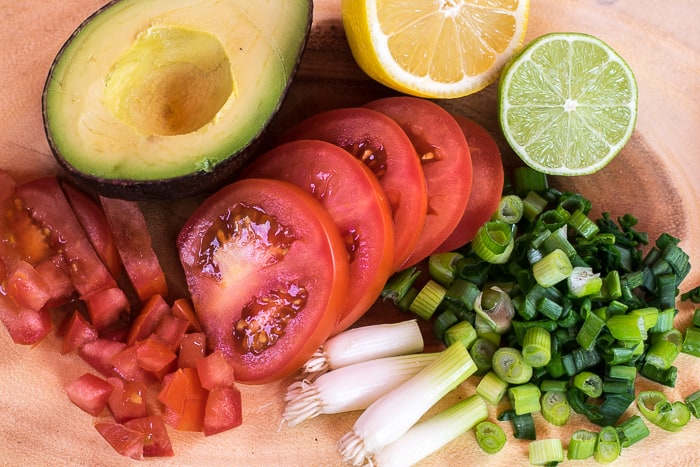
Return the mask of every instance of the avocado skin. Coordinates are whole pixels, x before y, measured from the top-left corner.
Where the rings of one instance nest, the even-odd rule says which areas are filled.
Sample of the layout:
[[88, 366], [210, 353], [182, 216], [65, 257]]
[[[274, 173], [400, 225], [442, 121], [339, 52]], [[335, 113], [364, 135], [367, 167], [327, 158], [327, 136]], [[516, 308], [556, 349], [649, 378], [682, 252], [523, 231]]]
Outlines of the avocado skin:
[[237, 172], [256, 156], [268, 130], [286, 99], [300, 63], [309, 38], [313, 16], [313, 1], [309, 0], [308, 16], [302, 42], [293, 65], [291, 75], [269, 120], [256, 137], [251, 140], [247, 146], [227, 157], [207, 171], [200, 171], [177, 177], [150, 180], [114, 179], [95, 176], [78, 170], [66, 160], [56, 146], [50, 131], [47, 112], [47, 92], [53, 73], [64, 51], [71, 42], [92, 19], [122, 0], [111, 0], [85, 19], [72, 33], [56, 55], [49, 70], [42, 92], [42, 116], [44, 132], [52, 155], [71, 181], [82, 189], [110, 197], [134, 201], [149, 200], [174, 200], [213, 192], [233, 181]]

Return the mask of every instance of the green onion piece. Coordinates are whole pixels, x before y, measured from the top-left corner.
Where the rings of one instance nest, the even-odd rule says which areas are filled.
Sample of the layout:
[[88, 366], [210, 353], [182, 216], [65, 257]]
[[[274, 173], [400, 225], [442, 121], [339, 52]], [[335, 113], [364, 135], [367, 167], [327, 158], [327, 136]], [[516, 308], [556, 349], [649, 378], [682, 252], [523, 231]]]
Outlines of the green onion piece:
[[413, 465], [439, 449], [462, 434], [485, 420], [488, 416], [488, 410], [484, 401], [477, 395], [473, 395], [456, 403], [439, 413], [423, 421], [418, 422], [399, 438], [387, 445], [374, 456], [374, 464], [389, 467], [402, 467], [408, 465]]
[[548, 254], [532, 266], [533, 275], [538, 284], [545, 288], [555, 285], [568, 277], [571, 273], [573, 268], [569, 259], [565, 253], [561, 250], [557, 249]]
[[515, 224], [519, 222], [523, 216], [524, 206], [523, 201], [518, 195], [506, 195], [501, 198], [497, 210], [492, 217], [492, 220], [503, 222], [510, 224]]
[[644, 326], [644, 319], [640, 316], [636, 316], [629, 314], [625, 315], [615, 315], [607, 319], [606, 326], [612, 336], [616, 339], [623, 341], [629, 340], [634, 341], [638, 341], [645, 340], [648, 335]]
[[475, 314], [474, 321], [474, 326], [478, 337], [486, 339], [492, 342], [497, 346], [500, 345], [501, 341], [502, 334], [498, 333], [492, 326], [491, 323], [478, 314]]
[[621, 423], [616, 428], [622, 449], [628, 447], [636, 443], [649, 436], [650, 432], [640, 415], [634, 415]]
[[667, 431], [676, 432], [681, 430], [689, 421], [691, 416], [691, 412], [685, 403], [681, 401], [676, 401], [670, 404], [671, 408], [665, 415], [658, 426]]
[[626, 313], [629, 308], [629, 306], [617, 300], [612, 300], [607, 307], [607, 311], [608, 317], [618, 315], [622, 315]]
[[522, 354], [518, 349], [510, 347], [501, 347], [494, 352], [492, 360], [492, 366], [495, 373], [503, 380], [510, 384], [523, 384], [529, 381], [532, 376], [533, 372], [532, 366], [528, 365], [524, 360]]
[[616, 378], [628, 380], [633, 385], [637, 375], [637, 370], [635, 366], [629, 365], [614, 365], [609, 368], [608, 375], [613, 378]]
[[682, 352], [693, 356], [700, 357], [700, 328], [692, 327], [688, 327], [686, 330], [684, 339], [682, 347]]
[[541, 327], [531, 327], [525, 331], [522, 346], [522, 356], [526, 364], [535, 368], [547, 366], [551, 358], [551, 337], [549, 332], [545, 329]]
[[411, 289], [416, 280], [420, 274], [420, 271], [415, 267], [409, 267], [393, 275], [387, 282], [382, 291], [381, 294], [382, 299], [392, 301], [397, 306]]
[[688, 408], [691, 414], [696, 418], [700, 418], [700, 390], [699, 390], [685, 397], [684, 401]]
[[411, 287], [401, 299], [397, 304], [398, 309], [404, 312], [408, 312], [410, 306], [413, 301], [417, 296], [419, 292], [417, 288]]
[[582, 371], [574, 376], [573, 381], [573, 385], [582, 391], [586, 396], [595, 398], [600, 396], [603, 391], [603, 383], [602, 379], [598, 374], [588, 371]]
[[485, 261], [492, 264], [505, 264], [509, 259], [515, 243], [514, 238], [514, 226], [504, 222], [488, 221], [479, 228], [472, 242], [472, 248], [475, 254]]
[[304, 378], [291, 383], [283, 397], [286, 403], [283, 418], [290, 427], [322, 414], [333, 414], [365, 409], [376, 400], [412, 377], [431, 362], [437, 358], [438, 353], [417, 353], [413, 354], [373, 359], [344, 366], [321, 374], [313, 380]]
[[528, 445], [529, 461], [530, 465], [555, 465], [564, 460], [564, 452], [561, 440], [560, 438], [550, 438], [533, 441]]
[[648, 390], [646, 391], [642, 391], [637, 395], [636, 402], [641, 414], [652, 423], [657, 424], [661, 419], [670, 409], [670, 403], [663, 392], [654, 390]]
[[430, 319], [444, 298], [447, 289], [432, 279], [427, 281], [425, 285], [420, 290], [418, 294], [409, 306], [409, 310], [418, 316], [426, 320]]
[[[700, 308], [696, 309], [695, 309], [691, 323], [693, 326], [700, 327]], [[675, 312], [674, 308], [669, 308], [669, 311], [671, 311]]]
[[568, 289], [572, 296], [579, 298], [586, 296], [599, 294], [602, 288], [603, 281], [599, 273], [593, 273], [593, 269], [590, 267], [574, 267], [567, 280]]
[[675, 274], [663, 274], [656, 277], [657, 287], [657, 293], [659, 300], [660, 307], [667, 308], [675, 306], [677, 290], [676, 285], [677, 279]]
[[540, 195], [534, 191], [529, 191], [523, 198], [523, 217], [530, 222], [533, 222], [545, 209], [548, 203], [547, 199]]
[[682, 342], [683, 338], [681, 332], [674, 328], [666, 332], [652, 335], [652, 343], [645, 355], [645, 359], [646, 363], [650, 364], [660, 369], [666, 370], [671, 367], [682, 348]]
[[699, 285], [681, 294], [680, 297], [681, 301], [690, 301], [694, 303], [700, 303], [700, 285]]
[[494, 354], [498, 348], [498, 344], [486, 338], [478, 337], [472, 346], [469, 351], [478, 369], [477, 374], [482, 375], [492, 369], [492, 363]]
[[544, 393], [552, 391], [558, 391], [565, 392], [568, 387], [569, 381], [563, 380], [544, 379], [540, 381], [540, 392]]
[[538, 386], [532, 383], [527, 383], [521, 385], [508, 387], [508, 392], [507, 390], [510, 403], [517, 415], [521, 415], [525, 413], [541, 412], [540, 398], [541, 394]]
[[677, 366], [672, 366], [667, 369], [662, 369], [646, 363], [640, 368], [640, 375], [648, 379], [669, 387], [675, 387], [675, 384], [677, 376]]
[[517, 439], [536, 440], [536, 429], [533, 417], [531, 413], [528, 413], [517, 415], [514, 410], [510, 409], [504, 411], [498, 415], [498, 421], [511, 421], [513, 428], [513, 436]]
[[571, 412], [571, 408], [568, 402], [565, 392], [558, 390], [554, 390], [543, 393], [541, 400], [541, 412], [545, 420], [556, 426], [563, 426], [568, 422]]
[[545, 192], [548, 188], [548, 180], [546, 174], [533, 169], [527, 166], [519, 166], [513, 172], [513, 188], [515, 192], [520, 195], [527, 193], [531, 191], [538, 192]]
[[654, 307], [647, 307], [635, 309], [629, 312], [630, 315], [640, 316], [644, 319], [643, 325], [645, 329], [649, 330], [655, 326], [658, 320], [659, 309]]
[[634, 391], [634, 384], [626, 379], [617, 378], [613, 378], [606, 376], [603, 382], [603, 392], [607, 394], [622, 394], [629, 393]]
[[431, 278], [446, 288], [449, 287], [456, 277], [457, 271], [457, 267], [459, 260], [465, 256], [457, 252], [445, 252], [443, 253], [434, 254], [429, 257], [428, 263], [429, 273]]
[[616, 425], [625, 412], [634, 401], [636, 397], [632, 391], [627, 393], [611, 394], [606, 394], [604, 399], [598, 408], [597, 411], [599, 418], [595, 423], [601, 426], [611, 425]]
[[570, 460], [581, 460], [590, 458], [594, 455], [597, 438], [597, 433], [583, 429], [581, 429], [572, 433], [567, 451], [567, 458]]
[[543, 255], [550, 253], [558, 248], [564, 251], [569, 258], [573, 258], [577, 253], [576, 248], [570, 242], [567, 237], [567, 231], [565, 226], [556, 230], [549, 235], [546, 236], [539, 247]]
[[552, 320], [558, 320], [564, 312], [564, 307], [558, 303], [551, 299], [547, 297], [542, 297], [537, 304], [537, 309], [540, 314]]
[[492, 286], [484, 289], [475, 302], [474, 307], [476, 313], [487, 322], [494, 332], [501, 335], [511, 328], [511, 322], [515, 314], [515, 311], [509, 295], [500, 288], [496, 286]]
[[358, 417], [350, 431], [340, 438], [339, 451], [344, 460], [359, 465], [370, 459], [389, 444], [398, 439], [412, 427], [432, 406], [476, 371], [476, 366], [464, 346], [460, 344], [455, 344], [440, 352], [438, 357], [412, 377], [374, 402]]
[[458, 323], [459, 319], [452, 310], [446, 309], [439, 313], [433, 324], [433, 332], [436, 338], [441, 341], [444, 341], [444, 336], [446, 331], [452, 326]]
[[579, 389], [572, 386], [566, 391], [567, 400], [573, 411], [587, 417], [592, 422], [598, 424], [603, 417], [597, 411], [598, 407], [586, 403], [586, 395]]
[[594, 453], [594, 459], [599, 463], [609, 463], [617, 459], [621, 452], [621, 446], [617, 430], [612, 426], [603, 426], [599, 432], [597, 437], [597, 441]]
[[475, 428], [475, 437], [480, 448], [487, 454], [496, 454], [506, 445], [506, 436], [504, 430], [499, 425], [487, 420], [477, 424]]
[[576, 336], [577, 343], [583, 348], [587, 350], [593, 349], [594, 346], [599, 335], [605, 326], [606, 322], [597, 315], [593, 313], [589, 313], [585, 319]]
[[456, 278], [447, 290], [444, 299], [449, 302], [456, 304], [470, 311], [474, 309], [474, 304], [477, 297], [481, 292], [478, 286], [471, 282], [460, 278]]
[[590, 239], [598, 233], [600, 229], [590, 218], [579, 209], [573, 212], [569, 218], [568, 223], [581, 236], [586, 239]]
[[487, 402], [492, 405], [498, 405], [502, 399], [506, 395], [508, 388], [508, 383], [504, 382], [494, 371], [488, 371], [482, 378], [477, 385], [475, 391]]
[[650, 332], [654, 333], [658, 333], [668, 331], [673, 328], [674, 324], [674, 320], [676, 313], [675, 308], [671, 307], [664, 309], [659, 311], [659, 312], [655, 326], [650, 329]]
[[443, 339], [445, 345], [449, 346], [456, 342], [461, 342], [468, 350], [477, 339], [477, 334], [475, 329], [472, 324], [468, 321], [463, 320], [452, 325], [445, 331]]

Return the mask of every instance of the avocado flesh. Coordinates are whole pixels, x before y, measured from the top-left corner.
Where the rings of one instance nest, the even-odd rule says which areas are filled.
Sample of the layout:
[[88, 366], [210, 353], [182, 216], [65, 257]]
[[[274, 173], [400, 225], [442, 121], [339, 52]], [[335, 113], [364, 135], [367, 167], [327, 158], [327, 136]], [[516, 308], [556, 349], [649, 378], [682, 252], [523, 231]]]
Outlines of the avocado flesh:
[[73, 173], [106, 183], [113, 181], [122, 187], [129, 182], [170, 180], [214, 171], [222, 162], [242, 152], [260, 135], [280, 106], [297, 65], [307, 37], [311, 19], [311, 2], [307, 0], [278, 1], [218, 0], [117, 0], [98, 11], [78, 28], [56, 58], [44, 90], [44, 117], [48, 139], [58, 160]]

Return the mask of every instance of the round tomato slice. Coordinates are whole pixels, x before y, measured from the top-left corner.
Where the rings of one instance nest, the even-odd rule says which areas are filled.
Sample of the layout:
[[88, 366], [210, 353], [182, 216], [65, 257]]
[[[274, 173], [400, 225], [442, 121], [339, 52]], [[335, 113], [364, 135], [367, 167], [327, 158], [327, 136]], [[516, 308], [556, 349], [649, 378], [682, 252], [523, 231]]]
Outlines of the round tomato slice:
[[501, 199], [504, 183], [504, 169], [500, 151], [496, 142], [487, 130], [473, 120], [457, 115], [453, 115], [465, 135], [470, 148], [473, 174], [473, 183], [467, 207], [458, 225], [451, 234], [437, 250], [442, 252], [454, 250], [461, 247], [472, 240], [480, 226], [487, 222], [496, 211]]
[[384, 113], [398, 123], [408, 136], [414, 146], [422, 164], [427, 189], [428, 205], [426, 221], [418, 241], [403, 267], [407, 267], [415, 264], [427, 257], [446, 240], [458, 224], [466, 208], [472, 185], [472, 172], [470, 152], [464, 135], [459, 126], [450, 113], [431, 101], [411, 96], [398, 96], [379, 99], [368, 103], [365, 107]]
[[339, 232], [330, 214], [313, 196], [296, 185], [280, 180], [251, 178], [235, 182], [210, 196], [196, 209], [179, 233], [177, 243], [188, 286], [197, 315], [205, 330], [210, 350], [221, 350], [234, 366], [237, 380], [246, 383], [266, 383], [288, 376], [300, 367], [329, 336], [346, 299], [349, 279], [347, 254]]
[[394, 239], [393, 270], [398, 270], [412, 252], [421, 233], [425, 220], [427, 208], [427, 193], [423, 171], [413, 146], [405, 133], [395, 121], [383, 114], [370, 109], [360, 108], [343, 108], [322, 112], [307, 118], [290, 129], [284, 137], [284, 141], [310, 139], [326, 141], [341, 147], [363, 162], [377, 176], [391, 207], [394, 224]]
[[331, 143], [315, 140], [299, 140], [282, 144], [257, 158], [243, 173], [243, 177], [273, 178], [289, 181], [312, 193], [331, 214], [345, 242], [349, 260], [351, 287], [344, 307], [333, 333], [338, 333], [347, 328], [366, 312], [379, 295], [392, 271], [394, 235], [390, 206], [380, 183], [367, 167], [346, 151]]

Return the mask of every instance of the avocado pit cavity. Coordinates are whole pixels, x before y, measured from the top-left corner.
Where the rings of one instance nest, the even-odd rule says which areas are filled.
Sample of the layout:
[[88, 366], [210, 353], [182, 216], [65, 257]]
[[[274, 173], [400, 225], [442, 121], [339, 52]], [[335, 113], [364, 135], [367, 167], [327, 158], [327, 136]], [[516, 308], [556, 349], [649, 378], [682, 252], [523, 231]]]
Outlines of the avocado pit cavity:
[[106, 78], [105, 105], [118, 119], [131, 126], [137, 132], [147, 135], [173, 136], [194, 132], [215, 120], [217, 114], [230, 98], [235, 97], [235, 82], [231, 70], [231, 63], [222, 44], [214, 35], [205, 32], [179, 27], [154, 26], [140, 33], [129, 50], [117, 59]]

